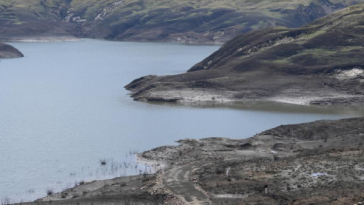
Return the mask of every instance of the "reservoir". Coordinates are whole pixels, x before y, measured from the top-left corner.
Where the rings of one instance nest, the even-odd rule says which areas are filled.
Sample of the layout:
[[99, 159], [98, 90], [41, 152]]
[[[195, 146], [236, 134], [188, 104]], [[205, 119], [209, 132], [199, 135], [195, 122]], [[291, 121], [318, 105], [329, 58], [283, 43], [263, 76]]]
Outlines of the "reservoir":
[[[123, 87], [134, 79], [147, 75], [171, 75], [186, 72], [189, 68], [217, 50], [219, 46], [192, 46], [164, 43], [149, 43], [115, 42], [85, 39], [78, 42], [36, 43], [9, 43], [21, 51], [26, 57], [19, 59], [4, 60], [0, 62], [0, 199], [9, 198], [16, 202], [33, 200], [46, 195], [46, 191], [50, 189], [56, 192], [69, 188], [80, 182], [137, 174], [144, 168], [134, 163], [134, 153], [165, 145], [175, 145], [177, 140], [187, 138], [225, 137], [234, 138], [246, 138], [268, 129], [284, 124], [300, 123], [324, 119], [337, 119], [364, 115], [364, 109], [344, 108], [321, 108], [274, 104], [254, 104], [219, 106], [215, 105], [201, 106], [192, 106], [169, 104], [152, 104], [133, 101]], [[100, 164], [105, 161], [106, 165]]]

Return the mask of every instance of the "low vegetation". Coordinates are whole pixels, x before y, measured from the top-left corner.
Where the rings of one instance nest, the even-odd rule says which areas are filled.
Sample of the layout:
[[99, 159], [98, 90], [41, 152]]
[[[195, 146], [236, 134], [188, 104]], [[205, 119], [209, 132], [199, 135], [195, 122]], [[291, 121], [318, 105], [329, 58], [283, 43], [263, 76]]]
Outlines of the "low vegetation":
[[47, 188], [46, 192], [48, 197], [49, 196], [50, 196], [54, 194], [54, 193], [53, 189], [49, 188]]
[[299, 27], [323, 16], [350, 5], [364, 2], [364, 0], [338, 0], [334, 1], [324, 0], [259, 0], [202, 0], [196, 1], [176, 0], [44, 0], [0, 0], [0, 38], [5, 39], [40, 37], [54, 37], [74, 35], [78, 37], [104, 38], [114, 40], [153, 41], [175, 41], [189, 43], [222, 43], [234, 37], [238, 34], [274, 26]]
[[101, 159], [99, 160], [101, 165], [104, 166], [108, 163], [107, 162], [106, 159]]
[[11, 203], [11, 202], [10, 198], [6, 197], [4, 199], [3, 197], [0, 201], [0, 205], [10, 205]]

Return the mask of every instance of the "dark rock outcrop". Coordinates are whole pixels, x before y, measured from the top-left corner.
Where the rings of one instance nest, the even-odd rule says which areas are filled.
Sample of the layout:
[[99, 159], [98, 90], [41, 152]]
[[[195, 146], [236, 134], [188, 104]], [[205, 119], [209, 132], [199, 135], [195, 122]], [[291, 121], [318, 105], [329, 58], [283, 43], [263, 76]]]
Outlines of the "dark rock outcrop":
[[13, 58], [24, 57], [22, 53], [18, 50], [12, 46], [8, 45], [9, 44], [0, 43], [0, 59], [11, 58]]

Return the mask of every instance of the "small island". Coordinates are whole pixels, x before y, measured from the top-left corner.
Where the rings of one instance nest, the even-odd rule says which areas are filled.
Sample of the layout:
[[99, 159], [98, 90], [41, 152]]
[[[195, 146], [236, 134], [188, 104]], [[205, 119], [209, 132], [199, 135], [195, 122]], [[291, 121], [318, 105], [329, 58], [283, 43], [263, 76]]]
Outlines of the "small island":
[[0, 43], [0, 59], [15, 58], [24, 57], [24, 55], [18, 50], [12, 46], [4, 43]]

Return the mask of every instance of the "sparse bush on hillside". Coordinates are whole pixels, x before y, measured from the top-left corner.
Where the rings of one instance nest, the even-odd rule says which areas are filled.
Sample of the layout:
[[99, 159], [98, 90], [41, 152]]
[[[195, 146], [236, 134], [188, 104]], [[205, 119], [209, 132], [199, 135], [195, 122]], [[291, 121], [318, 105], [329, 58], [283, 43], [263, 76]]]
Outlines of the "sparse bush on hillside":
[[48, 197], [49, 196], [50, 196], [54, 194], [54, 193], [53, 189], [49, 188], [47, 188], [46, 192]]

